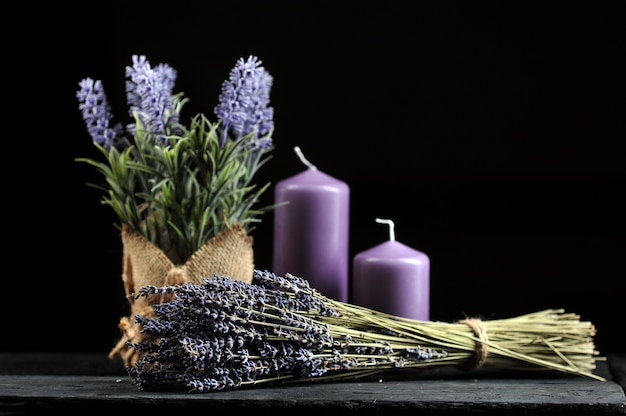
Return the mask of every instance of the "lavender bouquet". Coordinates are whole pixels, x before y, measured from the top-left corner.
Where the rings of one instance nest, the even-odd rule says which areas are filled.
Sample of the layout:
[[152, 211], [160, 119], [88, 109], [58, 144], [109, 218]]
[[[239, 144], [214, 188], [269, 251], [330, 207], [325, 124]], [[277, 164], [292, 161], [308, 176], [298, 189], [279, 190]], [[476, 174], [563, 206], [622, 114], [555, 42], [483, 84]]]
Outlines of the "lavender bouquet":
[[335, 381], [368, 376], [399, 368], [431, 368], [444, 365], [467, 369], [490, 368], [508, 370], [548, 370], [605, 380], [593, 373], [596, 361], [601, 360], [593, 344], [594, 325], [562, 310], [548, 310], [508, 319], [487, 321], [468, 319], [452, 323], [421, 321], [398, 317], [324, 297], [304, 279], [291, 275], [279, 276], [267, 271], [255, 270], [252, 284], [216, 275], [200, 283], [163, 287], [145, 286], [136, 293], [136, 298], [171, 296], [170, 300], [154, 305], [155, 317], [136, 317], [148, 338], [129, 346], [142, 352], [142, 358], [127, 370], [135, 384], [142, 390], [179, 390], [196, 393], [272, 384], [311, 381]]
[[[77, 96], [83, 119], [94, 144], [103, 156], [103, 160], [84, 158], [76, 159], [94, 166], [104, 177], [103, 183], [91, 185], [103, 192], [102, 202], [112, 208], [118, 219], [124, 248], [122, 280], [130, 306], [130, 315], [153, 316], [152, 300], [131, 298], [141, 286], [200, 283], [203, 277], [216, 273], [249, 282], [253, 278], [254, 258], [250, 234], [261, 215], [273, 207], [257, 208], [258, 201], [270, 183], [259, 187], [252, 182], [255, 174], [269, 159], [273, 144], [273, 109], [268, 102], [273, 79], [257, 57], [240, 58], [223, 84], [218, 102], [214, 109], [215, 123], [202, 113], [192, 117], [188, 124], [182, 121], [182, 110], [187, 100], [182, 93], [173, 93], [177, 72], [166, 63], [152, 67], [144, 55], [133, 55], [132, 66], [126, 67], [126, 94], [132, 123], [115, 122], [101, 82], [87, 77], [81, 81]], [[142, 340], [145, 336], [133, 318], [123, 316], [118, 325], [123, 334], [110, 354], [111, 358], [120, 355], [126, 365], [132, 365], [139, 357], [136, 351], [128, 348], [128, 343]]]
[[269, 185], [258, 187], [251, 181], [259, 169], [269, 158], [269, 153], [273, 148], [273, 108], [268, 105], [273, 79], [257, 57], [240, 58], [224, 83], [214, 112], [217, 120], [214, 124], [204, 113], [194, 116], [187, 127], [181, 120], [181, 112], [187, 100], [182, 93], [172, 93], [178, 72], [165, 63], [152, 67], [144, 55], [133, 55], [132, 65], [126, 68], [126, 93], [132, 122], [124, 126], [121, 122], [115, 122], [101, 81], [86, 78], [81, 81], [77, 96], [81, 113], [94, 144], [104, 156], [103, 161], [84, 158], [77, 159], [93, 166], [104, 176], [105, 182], [101, 184], [88, 184], [103, 191], [103, 203], [111, 207], [119, 219], [118, 228], [126, 225], [166, 252], [175, 263], [183, 263], [207, 241], [232, 225], [241, 224], [246, 232], [250, 232], [260, 216], [271, 207], [255, 208], [259, 198]]

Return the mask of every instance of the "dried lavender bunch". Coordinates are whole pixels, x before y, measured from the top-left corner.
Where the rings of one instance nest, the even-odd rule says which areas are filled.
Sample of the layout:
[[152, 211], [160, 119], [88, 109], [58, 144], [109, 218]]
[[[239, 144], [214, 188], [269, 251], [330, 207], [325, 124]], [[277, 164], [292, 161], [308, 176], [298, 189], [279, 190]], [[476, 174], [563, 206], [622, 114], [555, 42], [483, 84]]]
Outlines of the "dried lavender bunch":
[[191, 392], [210, 392], [269, 383], [309, 381], [333, 381], [376, 374], [394, 368], [430, 367], [438, 365], [475, 366], [477, 356], [481, 365], [502, 369], [547, 369], [602, 379], [592, 373], [597, 356], [590, 338], [594, 332], [593, 325], [578, 321], [577, 316], [556, 310], [546, 311], [506, 320], [488, 321], [481, 326], [477, 323], [446, 323], [406, 319], [326, 298], [299, 277], [291, 275], [279, 276], [267, 271], [255, 270], [253, 284], [215, 275], [200, 284], [188, 284], [165, 287], [146, 286], [141, 288], [136, 297], [165, 296], [170, 300], [154, 306], [155, 317], [137, 316], [143, 331], [150, 336], [148, 340], [129, 345], [143, 353], [141, 359], [127, 370], [136, 385], [142, 390], [183, 390]]

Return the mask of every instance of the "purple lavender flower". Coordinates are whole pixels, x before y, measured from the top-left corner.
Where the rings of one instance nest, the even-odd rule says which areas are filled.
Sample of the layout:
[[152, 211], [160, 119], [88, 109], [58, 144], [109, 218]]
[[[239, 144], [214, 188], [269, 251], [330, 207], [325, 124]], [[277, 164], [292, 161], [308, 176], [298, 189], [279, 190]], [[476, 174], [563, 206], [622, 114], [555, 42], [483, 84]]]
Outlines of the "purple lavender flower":
[[[160, 64], [152, 68], [144, 55], [132, 55], [133, 65], [126, 67], [126, 89], [130, 115], [138, 117], [143, 127], [150, 133], [156, 136], [163, 142], [167, 143], [167, 136], [179, 125], [179, 113], [175, 110], [176, 100], [171, 93], [178, 73], [167, 64]], [[137, 127], [134, 123], [127, 126], [128, 131], [134, 132]]]
[[[137, 297], [168, 295], [172, 300], [154, 305], [154, 317], [137, 315], [136, 319], [149, 339], [129, 345], [142, 353], [138, 363], [126, 369], [137, 386], [145, 390], [174, 390], [185, 389], [191, 392], [207, 392], [288, 380], [350, 377], [356, 374], [418, 363], [436, 357], [445, 357], [445, 352], [421, 348], [404, 335], [390, 331], [383, 325], [379, 340], [375, 332], [368, 336], [368, 328], [360, 325], [341, 327], [337, 325], [347, 319], [333, 305], [344, 308], [345, 304], [334, 302], [322, 296], [303, 279], [292, 275], [278, 276], [271, 272], [255, 270], [253, 284], [216, 275], [200, 284], [187, 284], [165, 287], [145, 286], [139, 289]], [[396, 342], [396, 348], [389, 342]]]
[[[151, 66], [145, 55], [133, 55], [131, 64], [125, 67], [126, 97], [133, 124], [120, 124], [111, 128], [112, 115], [99, 81], [84, 80], [77, 95], [85, 122], [96, 144], [102, 144], [105, 162], [82, 158], [77, 159], [94, 165], [106, 178], [105, 184], [95, 186], [106, 192], [102, 201], [112, 207], [121, 223], [137, 230], [158, 247], [171, 247], [168, 251], [177, 260], [185, 261], [207, 241], [232, 224], [241, 224], [246, 232], [252, 231], [260, 215], [273, 208], [253, 209], [269, 185], [258, 187], [251, 182], [257, 171], [268, 160], [267, 153], [272, 150], [273, 110], [267, 107], [272, 79], [256, 58], [241, 59], [226, 85], [232, 87], [232, 103], [242, 110], [240, 132], [254, 132], [222, 143], [222, 119], [212, 123], [202, 112], [191, 118], [189, 126], [181, 122], [181, 111], [187, 100], [182, 92], [172, 94], [178, 72], [166, 64]], [[224, 140], [229, 136], [224, 130]]]
[[118, 138], [124, 134], [122, 124], [118, 123], [111, 128], [111, 122], [113, 117], [101, 81], [95, 81], [90, 78], [85, 78], [79, 84], [80, 88], [76, 95], [78, 99], [80, 109], [88, 131], [95, 143], [102, 146], [107, 149], [114, 147]]
[[224, 81], [219, 99], [219, 104], [215, 107], [214, 112], [222, 124], [222, 134], [219, 146], [224, 147], [229, 131], [233, 132], [236, 140], [252, 133], [252, 144], [259, 147], [269, 147], [272, 143], [271, 138], [267, 137], [257, 140], [262, 136], [266, 135], [273, 130], [273, 108], [269, 106], [269, 95], [274, 78], [261, 66], [261, 62], [256, 56], [249, 56], [247, 62], [241, 57], [230, 73], [229, 80]]

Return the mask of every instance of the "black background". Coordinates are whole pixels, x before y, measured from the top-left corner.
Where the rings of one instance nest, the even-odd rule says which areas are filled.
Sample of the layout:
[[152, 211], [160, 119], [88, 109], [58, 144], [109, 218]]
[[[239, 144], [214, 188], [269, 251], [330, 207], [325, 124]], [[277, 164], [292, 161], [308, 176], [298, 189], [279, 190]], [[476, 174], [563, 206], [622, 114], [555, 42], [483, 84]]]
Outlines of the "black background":
[[[275, 183], [304, 169], [292, 149], [297, 145], [319, 169], [348, 183], [351, 189], [350, 256], [387, 240], [387, 228], [374, 222], [377, 216], [395, 220], [397, 240], [429, 255], [431, 262], [431, 320], [455, 321], [469, 315], [488, 319], [509, 317], [548, 308], [564, 308], [597, 325], [596, 345], [601, 352], [623, 351], [622, 339], [626, 273], [624, 151], [626, 81], [624, 8], [622, 2], [374, 2], [370, 5], [309, 2], [206, 2], [181, 0], [162, 4], [149, 1], [92, 2], [77, 8], [55, 4], [20, 7], [4, 20], [14, 20], [13, 30], [5, 35], [4, 144], [4, 242], [3, 329], [0, 344], [2, 351], [79, 351], [108, 352], [118, 338], [117, 321], [127, 311], [121, 281], [121, 242], [112, 212], [99, 203], [100, 194], [85, 183], [101, 180], [91, 167], [74, 161], [79, 157], [98, 157], [79, 113], [75, 96], [81, 78], [102, 79], [116, 117], [126, 116], [124, 70], [134, 54], [145, 54], [153, 65], [166, 62], [178, 71], [176, 89], [192, 99], [184, 111], [212, 115], [221, 84], [238, 58], [256, 54], [275, 79], [271, 99], [275, 112], [274, 157], [257, 176], [258, 183]], [[267, 214], [253, 233], [257, 269], [271, 269], [273, 215]], [[272, 203], [273, 185], [262, 202]]]

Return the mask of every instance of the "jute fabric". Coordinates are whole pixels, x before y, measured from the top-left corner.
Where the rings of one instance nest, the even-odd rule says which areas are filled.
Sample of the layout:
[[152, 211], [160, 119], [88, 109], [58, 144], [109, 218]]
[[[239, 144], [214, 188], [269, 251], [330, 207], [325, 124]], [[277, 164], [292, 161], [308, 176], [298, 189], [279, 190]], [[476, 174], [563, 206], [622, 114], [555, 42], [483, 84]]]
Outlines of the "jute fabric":
[[160, 287], [188, 283], [197, 284], [216, 274], [251, 283], [253, 275], [254, 259], [252, 238], [248, 235], [240, 223], [221, 232], [201, 246], [183, 265], [177, 265], [160, 249], [135, 230], [125, 225], [122, 227], [123, 257], [122, 277], [124, 288], [130, 307], [130, 315], [122, 317], [118, 325], [122, 333], [121, 338], [109, 353], [109, 358], [121, 357], [125, 366], [133, 366], [140, 356], [136, 350], [128, 346], [127, 342], [136, 343], [148, 338], [141, 331], [140, 325], [135, 322], [135, 315], [154, 316], [153, 305], [170, 300], [168, 295], [150, 297], [150, 299], [134, 296], [141, 287], [150, 285]]

